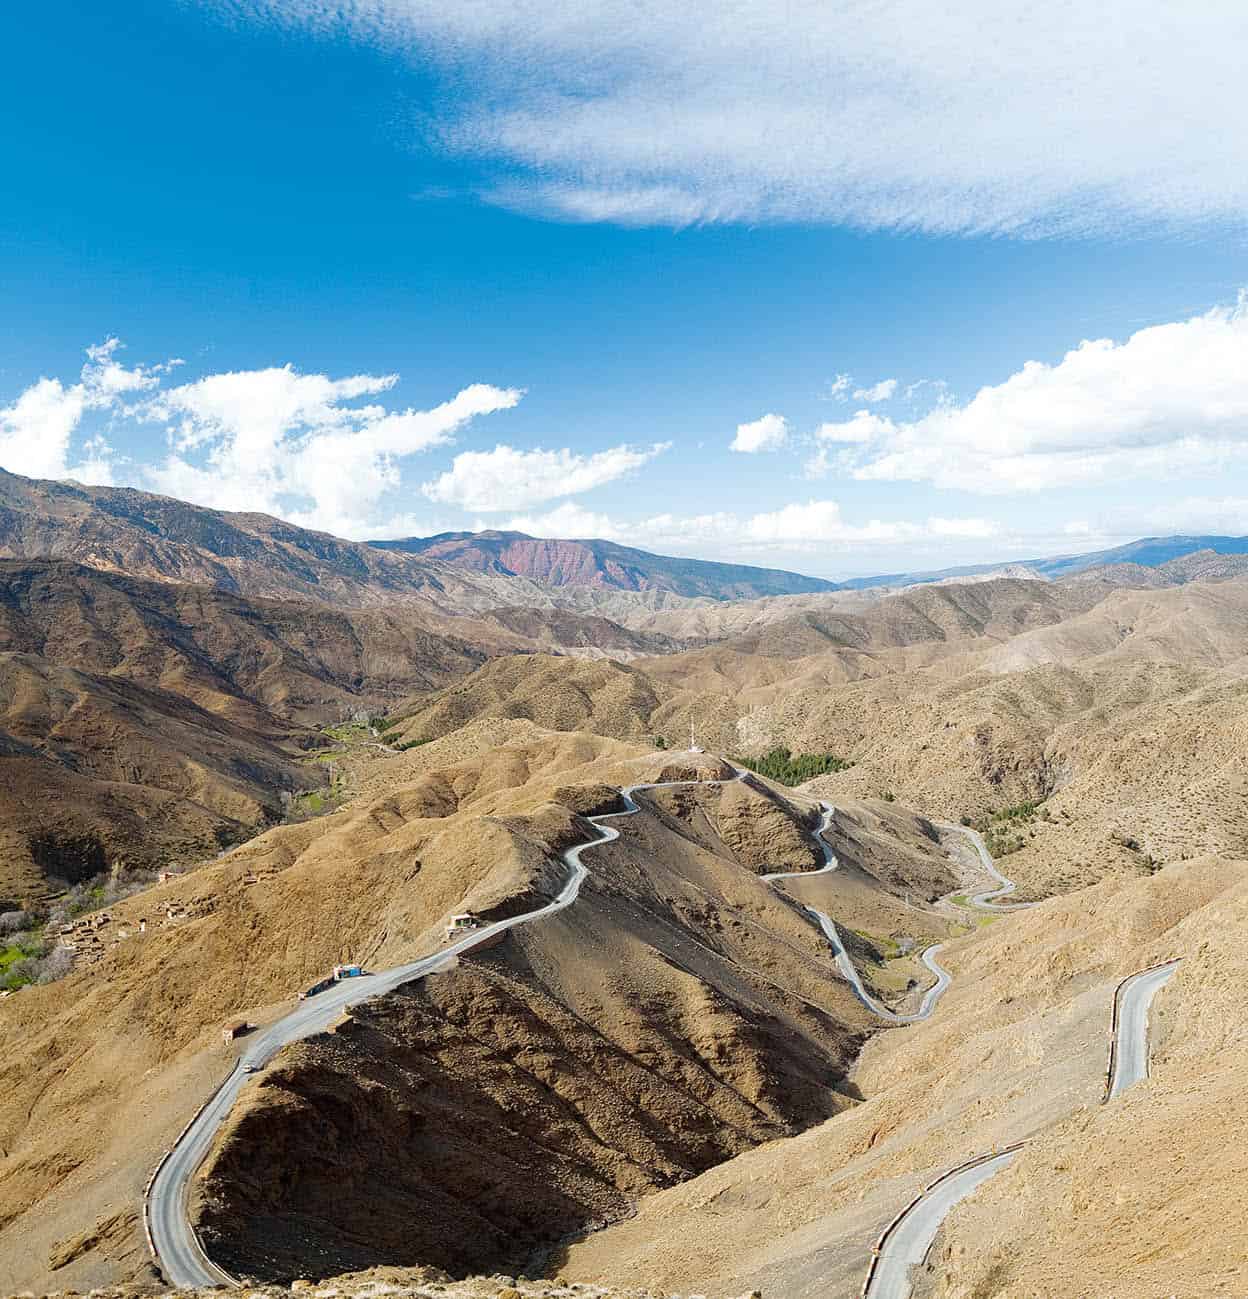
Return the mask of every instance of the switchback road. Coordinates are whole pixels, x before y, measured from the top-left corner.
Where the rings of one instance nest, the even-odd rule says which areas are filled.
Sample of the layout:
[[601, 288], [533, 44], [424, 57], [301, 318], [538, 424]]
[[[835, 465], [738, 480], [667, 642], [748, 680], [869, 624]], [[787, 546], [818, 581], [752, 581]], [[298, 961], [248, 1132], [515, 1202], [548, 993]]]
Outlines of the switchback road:
[[[1016, 1148], [968, 1162], [936, 1181], [898, 1218], [885, 1236], [878, 1256], [869, 1273], [863, 1299], [909, 1299], [911, 1269], [924, 1261], [945, 1218], [954, 1206], [1014, 1160], [1019, 1152]], [[1149, 1048], [1148, 1017], [1152, 1001], [1159, 989], [1174, 975], [1178, 960], [1137, 973], [1123, 982], [1116, 991], [1117, 1010], [1112, 1048], [1111, 1082], [1106, 1100], [1115, 1099], [1128, 1087], [1148, 1076]]]
[[[629, 786], [621, 791], [624, 810], [587, 819], [600, 831], [598, 837], [561, 854], [569, 872], [567, 881], [553, 901], [530, 912], [503, 919], [473, 931], [428, 957], [380, 973], [338, 982], [257, 1033], [221, 1086], [194, 1118], [159, 1165], [147, 1190], [144, 1206], [145, 1222], [154, 1256], [168, 1283], [184, 1287], [207, 1287], [239, 1283], [207, 1257], [189, 1219], [188, 1200], [191, 1181], [249, 1077], [269, 1062], [283, 1047], [327, 1029], [348, 1009], [437, 970], [448, 960], [509, 929], [541, 919], [572, 905], [588, 872], [580, 858], [586, 850], [618, 839], [620, 831], [604, 822], [639, 812], [634, 795], [650, 789], [721, 781], [676, 781]], [[749, 774], [738, 767], [730, 780], [741, 780]]]

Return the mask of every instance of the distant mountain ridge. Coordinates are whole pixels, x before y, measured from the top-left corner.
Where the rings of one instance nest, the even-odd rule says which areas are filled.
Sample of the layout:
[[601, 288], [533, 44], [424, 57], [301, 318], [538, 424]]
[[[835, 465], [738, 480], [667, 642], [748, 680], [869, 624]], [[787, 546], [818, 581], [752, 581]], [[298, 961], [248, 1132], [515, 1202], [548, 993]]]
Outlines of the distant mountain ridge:
[[1024, 570], [1037, 577], [1053, 580], [1100, 568], [1129, 564], [1142, 568], [1157, 569], [1197, 552], [1208, 552], [1223, 556], [1248, 555], [1248, 538], [1213, 535], [1177, 535], [1143, 538], [1106, 550], [1036, 559], [1026, 559], [994, 564], [980, 564], [914, 572], [903, 572], [850, 579], [839, 584], [840, 589], [866, 590], [881, 587], [897, 587]]
[[834, 591], [841, 588], [839, 583], [782, 570], [660, 555], [600, 539], [539, 539], [520, 532], [490, 530], [479, 532], [448, 532], [425, 538], [410, 538], [370, 543], [374, 548], [435, 559], [477, 572], [524, 577], [553, 586], [597, 586], [629, 591], [665, 590], [681, 596], [731, 600]]
[[1112, 583], [1134, 587], [1154, 572], [1162, 585], [1233, 575], [1247, 567], [1248, 537], [1189, 535], [1144, 538], [1106, 550], [1052, 557], [869, 576], [838, 582], [784, 570], [656, 554], [603, 539], [539, 539], [515, 531], [453, 532], [388, 541], [353, 542], [261, 514], [215, 510], [139, 490], [24, 478], [0, 469], [0, 559], [65, 559], [101, 570], [160, 581], [209, 585], [250, 598], [306, 599], [348, 608], [415, 600], [436, 616], [478, 614], [500, 609], [563, 607], [627, 622], [638, 599], [656, 609], [664, 601], [698, 598], [724, 603], [780, 596], [815, 595], [901, 587], [992, 575], [1057, 580], [1096, 572]]

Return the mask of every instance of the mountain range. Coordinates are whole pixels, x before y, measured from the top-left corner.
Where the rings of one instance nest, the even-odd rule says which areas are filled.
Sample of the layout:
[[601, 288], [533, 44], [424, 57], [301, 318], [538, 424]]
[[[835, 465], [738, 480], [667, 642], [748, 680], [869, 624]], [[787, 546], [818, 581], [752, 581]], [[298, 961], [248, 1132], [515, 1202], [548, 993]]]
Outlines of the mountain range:
[[[566, 849], [595, 839], [575, 903], [352, 1010], [250, 1072], [184, 1206], [211, 1256], [240, 1275], [278, 1282], [361, 1273], [325, 1287], [350, 1298], [426, 1280], [453, 1299], [521, 1292], [498, 1279], [532, 1267], [595, 1286], [604, 1299], [661, 1292], [856, 1297], [880, 1231], [942, 1168], [1028, 1138], [1016, 1166], [946, 1222], [928, 1294], [1066, 1294], [1072, 1236], [1097, 1294], [1197, 1294], [1242, 1263], [1242, 1231], [1204, 1231], [1207, 1216], [1248, 1189], [1238, 1150], [1247, 933], [1248, 556], [1234, 537], [1155, 538], [1106, 552], [860, 589], [765, 570], [665, 558], [602, 543], [463, 534], [385, 549], [140, 492], [0, 478], [0, 1048], [0, 1268], [21, 1291], [170, 1293], [148, 1254], [140, 1203], [154, 1168], [256, 1036], [222, 1041], [222, 1024], [272, 1025], [341, 961], [379, 972], [439, 952], [450, 916], [519, 917], [544, 907], [568, 885]], [[1123, 1103], [1100, 1106], [1117, 982], [1175, 956], [1184, 963], [1152, 1020], [1154, 1075]], [[961, 827], [973, 826], [1032, 911], [976, 913], [966, 897], [989, 882]], [[929, 994], [933, 944], [953, 978], [931, 1018], [897, 1032], [871, 1005], [907, 1017]], [[634, 813], [607, 839], [585, 819], [623, 812], [620, 789], [641, 784]], [[748, 782], [724, 758], [758, 769]]]
[[[875, 590], [975, 577], [998, 572], [1052, 579], [1116, 568], [1164, 570], [1170, 564], [1172, 580], [1187, 580], [1177, 562], [1194, 555], [1220, 558], [1217, 574], [1226, 576], [1248, 565], [1248, 539], [1204, 534], [1146, 538], [1111, 549], [1064, 556], [872, 576], [837, 582], [782, 570], [659, 555], [600, 539], [538, 539], [516, 531], [448, 532], [429, 537], [357, 543], [296, 526], [266, 515], [215, 510], [136, 490], [23, 478], [0, 469], [0, 558], [67, 558], [91, 567], [159, 580], [207, 584], [246, 596], [309, 599], [352, 607], [415, 597], [432, 611], [455, 615], [511, 606], [548, 607], [568, 600], [554, 593], [583, 591], [730, 602], [772, 597]], [[608, 606], [572, 599], [575, 607], [610, 614]]]

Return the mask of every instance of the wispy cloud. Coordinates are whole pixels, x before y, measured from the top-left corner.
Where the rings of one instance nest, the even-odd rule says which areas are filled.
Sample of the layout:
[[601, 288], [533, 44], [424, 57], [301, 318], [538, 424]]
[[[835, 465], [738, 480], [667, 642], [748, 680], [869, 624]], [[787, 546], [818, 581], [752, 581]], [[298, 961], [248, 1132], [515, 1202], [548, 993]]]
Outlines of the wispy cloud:
[[882, 403], [891, 400], [895, 393], [898, 385], [898, 380], [894, 378], [889, 378], [880, 381], [873, 385], [856, 389], [852, 393], [853, 399], [870, 404]]
[[497, 200], [578, 220], [681, 224], [705, 221], [815, 220], [946, 233], [1071, 234], [1243, 219], [1248, 208], [1248, 136], [1227, 126], [1242, 118], [1241, 68], [1227, 52], [1248, 47], [1248, 10], [1237, 0], [1141, 8], [1132, 0], [1106, 0], [1094, 6], [1038, 5], [1029, 0], [979, 0], [918, 10], [910, 0], [862, 4], [839, 0], [675, 5], [654, 0], [487, 0], [452, 5], [426, 0], [203, 0], [209, 6], [323, 34], [335, 32], [440, 62], [459, 86], [455, 117], [442, 124], [447, 146], [499, 162]]
[[953, 540], [987, 540], [1003, 536], [1003, 528], [992, 519], [931, 517], [919, 520], [846, 519], [838, 501], [813, 499], [789, 504], [775, 510], [742, 515], [727, 511], [690, 515], [667, 513], [621, 523], [605, 513], [586, 511], [574, 503], [566, 503], [546, 514], [515, 516], [504, 526], [540, 537], [563, 538], [603, 537], [639, 546], [705, 555], [723, 553], [743, 555], [837, 553], [861, 552], [899, 544]]

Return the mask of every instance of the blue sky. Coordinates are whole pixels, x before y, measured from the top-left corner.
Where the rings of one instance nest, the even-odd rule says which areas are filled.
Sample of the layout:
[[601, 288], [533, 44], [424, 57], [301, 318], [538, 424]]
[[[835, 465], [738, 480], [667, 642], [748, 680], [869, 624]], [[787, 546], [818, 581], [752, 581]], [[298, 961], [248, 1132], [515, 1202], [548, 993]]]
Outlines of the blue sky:
[[1235, 55], [1248, 31], [1235, 5], [1206, 3], [1142, 20], [1136, 7], [959, 3], [934, 20], [925, 6], [798, 3], [702, 7], [585, 0], [580, 5], [359, 0], [347, 10], [313, 0], [76, 6], [52, 0], [6, 15], [0, 226], [0, 465], [20, 473], [139, 485], [225, 508], [262, 509], [356, 538], [513, 524], [548, 535], [607, 535], [652, 549], [791, 567], [831, 577], [1086, 549], [1150, 532], [1248, 530], [1248, 322], [1242, 309], [1248, 169]]

